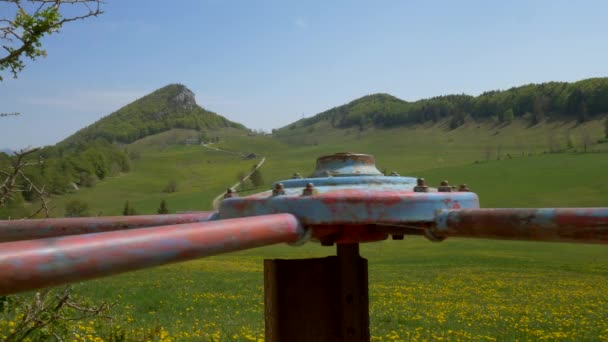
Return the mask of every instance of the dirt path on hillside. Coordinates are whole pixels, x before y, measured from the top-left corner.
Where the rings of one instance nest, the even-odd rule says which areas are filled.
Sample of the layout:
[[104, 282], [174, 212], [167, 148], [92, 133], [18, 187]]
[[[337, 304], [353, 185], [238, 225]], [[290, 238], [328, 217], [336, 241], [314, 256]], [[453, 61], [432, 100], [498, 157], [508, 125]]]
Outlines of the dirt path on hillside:
[[[241, 184], [249, 179], [254, 172], [260, 169], [265, 162], [266, 157], [262, 156], [262, 159], [257, 163], [255, 167], [240, 180], [229, 188], [235, 189], [242, 185]], [[242, 157], [246, 154], [242, 153], [224, 150], [218, 148], [212, 147], [207, 144], [200, 144], [205, 148], [220, 152], [227, 153], [233, 155], [237, 155]], [[219, 204], [223, 197], [226, 192], [222, 192], [222, 193], [215, 197], [212, 203], [213, 210], [217, 210], [219, 208]]]
[[216, 151], [231, 154], [233, 155], [244, 156], [244, 153], [241, 153], [232, 151], [224, 150], [210, 146], [210, 144], [201, 144], [202, 147]]

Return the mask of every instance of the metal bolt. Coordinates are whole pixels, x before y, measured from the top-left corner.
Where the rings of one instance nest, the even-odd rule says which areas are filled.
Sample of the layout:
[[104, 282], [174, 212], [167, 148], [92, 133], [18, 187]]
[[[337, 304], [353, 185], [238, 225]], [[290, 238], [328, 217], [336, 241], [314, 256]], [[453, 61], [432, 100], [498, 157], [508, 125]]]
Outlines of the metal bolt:
[[293, 174], [292, 179], [301, 179], [303, 178], [300, 173], [297, 173], [297, 172]]
[[441, 182], [439, 188], [438, 186], [438, 191], [441, 192], [452, 192], [453, 190], [451, 186], [449, 184], [447, 180], [445, 180]]
[[274, 190], [273, 188], [273, 196], [283, 195], [285, 194], [284, 187], [282, 183], [277, 183], [275, 186]]
[[236, 191], [232, 188], [228, 188], [226, 192], [223, 197], [224, 199], [229, 198], [238, 197], [238, 195]]
[[468, 184], [461, 184], [459, 187], [458, 191], [463, 192], [469, 192], [470, 190], [467, 185]]
[[417, 185], [418, 186], [414, 187], [414, 192], [428, 192], [429, 190], [429, 189], [424, 178], [418, 178], [417, 181]]
[[302, 196], [310, 196], [315, 194], [316, 193], [316, 189], [314, 188], [314, 184], [309, 182], [310, 183], [307, 183], [305, 188], [302, 193]]
[[400, 176], [400, 174], [395, 171], [392, 171], [390, 175], [391, 176]]

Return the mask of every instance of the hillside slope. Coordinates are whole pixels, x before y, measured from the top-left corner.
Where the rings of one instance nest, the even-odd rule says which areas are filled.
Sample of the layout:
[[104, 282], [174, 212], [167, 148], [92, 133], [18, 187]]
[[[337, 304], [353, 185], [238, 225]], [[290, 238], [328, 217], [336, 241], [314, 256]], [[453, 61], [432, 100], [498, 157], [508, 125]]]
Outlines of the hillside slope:
[[[528, 206], [557, 205], [606, 205], [606, 190], [598, 185], [597, 177], [605, 171], [608, 143], [597, 143], [603, 131], [600, 119], [581, 124], [544, 123], [527, 129], [521, 122], [498, 128], [488, 124], [474, 125], [468, 123], [454, 130], [447, 130], [441, 125], [419, 125], [389, 129], [369, 129], [361, 133], [354, 129], [323, 131], [319, 127], [313, 132], [315, 137], [324, 136], [320, 144], [287, 142], [267, 136], [227, 133], [213, 146], [223, 150], [255, 153], [267, 159], [261, 171], [267, 184], [251, 192], [269, 190], [271, 182], [289, 178], [296, 172], [306, 176], [313, 172], [316, 157], [343, 151], [375, 154], [379, 170], [389, 173], [394, 170], [405, 176], [424, 177], [432, 184], [438, 184], [440, 180], [447, 179], [455, 184], [466, 183], [483, 195], [485, 205], [517, 205], [516, 201], [525, 197], [529, 199], [519, 204]], [[88, 188], [54, 199], [55, 215], [62, 216], [64, 206], [69, 200], [78, 199], [89, 204], [93, 213], [102, 212], [106, 215], [120, 214], [124, 200], [128, 200], [141, 214], [154, 213], [162, 199], [166, 200], [171, 211], [210, 210], [213, 198], [237, 181], [240, 173], [248, 171], [258, 160], [246, 160], [238, 156], [206, 149], [198, 145], [170, 144], [165, 132], [125, 146], [129, 151], [140, 151], [140, 157], [132, 162], [131, 172], [105, 180], [93, 188]], [[535, 189], [552, 189], [568, 192], [568, 196], [546, 198]], [[164, 194], [163, 189], [170, 180], [177, 180], [178, 191]], [[518, 191], [507, 201], [501, 195], [502, 189]], [[593, 141], [584, 154], [584, 134], [589, 135]], [[502, 179], [511, 174], [516, 174], [518, 178], [505, 183]], [[495, 176], [503, 166], [505, 175]], [[578, 189], [578, 197], [573, 197], [574, 188]], [[573, 148], [568, 148], [568, 139], [572, 142]], [[166, 146], [159, 147], [159, 141]], [[526, 173], [532, 178], [526, 180]]]
[[204, 109], [196, 103], [194, 93], [182, 84], [171, 84], [155, 91], [129, 104], [113, 113], [86, 127], [59, 143], [60, 146], [70, 146], [83, 141], [93, 140], [101, 138], [110, 142], [130, 143], [139, 139], [175, 128], [184, 128], [200, 130], [210, 130], [229, 127], [239, 129], [246, 129], [243, 125], [229, 120], [222, 116]]
[[365, 96], [343, 105], [328, 110], [309, 118], [303, 119], [274, 131], [278, 137], [289, 136], [298, 131], [320, 124], [332, 125], [330, 127], [345, 129], [354, 127], [363, 130], [369, 127], [390, 128], [431, 122], [435, 123], [449, 118], [449, 127], [454, 129], [469, 121], [493, 121], [506, 124], [518, 119], [526, 120], [531, 126], [550, 119], [585, 121], [608, 113], [608, 78], [592, 78], [572, 83], [562, 82], [553, 82], [526, 85], [502, 91], [488, 91], [476, 97], [464, 94], [440, 96], [411, 102], [405, 101], [388, 94], [375, 94]]

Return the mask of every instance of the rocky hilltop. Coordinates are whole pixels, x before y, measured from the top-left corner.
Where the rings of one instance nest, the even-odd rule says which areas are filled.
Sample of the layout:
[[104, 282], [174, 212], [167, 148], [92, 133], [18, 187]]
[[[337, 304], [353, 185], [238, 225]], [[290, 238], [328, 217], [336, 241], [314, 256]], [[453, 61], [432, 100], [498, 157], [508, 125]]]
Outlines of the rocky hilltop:
[[130, 143], [139, 139], [175, 128], [195, 129], [201, 131], [230, 127], [238, 129], [246, 129], [243, 125], [229, 120], [223, 116], [207, 110], [197, 104], [195, 98], [195, 94], [185, 86], [180, 84], [170, 84], [143, 97], [106, 116], [89, 126], [82, 129], [63, 141], [59, 145], [69, 146], [85, 141], [101, 139], [114, 143]]

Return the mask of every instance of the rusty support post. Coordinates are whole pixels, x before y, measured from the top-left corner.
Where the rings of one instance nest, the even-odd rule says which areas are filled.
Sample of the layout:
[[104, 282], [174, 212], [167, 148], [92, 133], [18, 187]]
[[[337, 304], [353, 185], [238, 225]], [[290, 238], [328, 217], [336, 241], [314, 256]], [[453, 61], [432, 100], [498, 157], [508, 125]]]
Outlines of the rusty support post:
[[264, 265], [266, 342], [288, 341], [293, 342], [305, 341], [332, 342], [337, 341], [352, 342], [369, 341], [369, 313], [367, 275], [367, 260], [359, 256], [357, 243], [352, 245], [338, 245], [338, 255], [324, 258], [292, 260], [265, 260]]
[[355, 342], [370, 341], [369, 326], [369, 312], [367, 260], [359, 256], [359, 244], [337, 244], [337, 256], [339, 264], [340, 274], [340, 290], [342, 306], [341, 311], [342, 320], [341, 324], [342, 334], [342, 341]]

